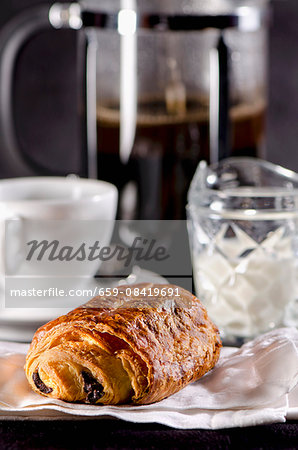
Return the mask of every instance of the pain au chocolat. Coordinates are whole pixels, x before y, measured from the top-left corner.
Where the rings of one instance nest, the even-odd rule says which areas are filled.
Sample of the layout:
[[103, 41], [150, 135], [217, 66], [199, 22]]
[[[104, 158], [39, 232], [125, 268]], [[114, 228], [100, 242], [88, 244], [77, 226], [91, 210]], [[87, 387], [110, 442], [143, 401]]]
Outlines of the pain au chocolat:
[[70, 402], [78, 402], [96, 404], [147, 404], [159, 401], [180, 390], [189, 383], [197, 380], [214, 367], [218, 359], [221, 345], [218, 330], [208, 317], [205, 308], [197, 298], [183, 288], [171, 285], [155, 285], [147, 283], [133, 286], [120, 286], [117, 296], [111, 295], [96, 297], [86, 304], [44, 325], [36, 332], [27, 355], [25, 369], [28, 380], [34, 390], [46, 396]]

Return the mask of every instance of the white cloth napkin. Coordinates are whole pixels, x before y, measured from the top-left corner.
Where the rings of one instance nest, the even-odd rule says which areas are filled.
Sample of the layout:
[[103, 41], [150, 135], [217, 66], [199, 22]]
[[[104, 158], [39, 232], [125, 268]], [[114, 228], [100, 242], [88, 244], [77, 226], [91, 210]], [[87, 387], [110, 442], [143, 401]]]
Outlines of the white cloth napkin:
[[285, 422], [286, 418], [298, 420], [298, 330], [294, 328], [284, 328], [267, 333], [237, 349], [229, 347], [222, 348], [220, 360], [214, 369], [200, 380], [191, 384], [176, 394], [158, 403], [144, 406], [100, 406], [73, 404], [53, 400], [34, 393], [27, 383], [23, 368], [28, 345], [0, 342], [0, 419], [9, 418], [13, 416], [31, 418], [57, 418], [110, 417], [138, 423], [154, 422], [182, 429], [191, 429], [195, 428], [214, 429], [246, 426], [279, 422]]

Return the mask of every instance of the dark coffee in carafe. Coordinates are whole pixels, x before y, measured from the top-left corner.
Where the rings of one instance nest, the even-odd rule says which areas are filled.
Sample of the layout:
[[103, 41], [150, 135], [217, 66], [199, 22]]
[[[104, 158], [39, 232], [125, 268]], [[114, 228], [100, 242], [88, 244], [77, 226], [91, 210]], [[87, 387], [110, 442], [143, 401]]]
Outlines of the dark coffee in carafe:
[[[154, 219], [185, 219], [186, 196], [192, 178], [199, 161], [203, 159], [209, 162], [209, 116], [207, 103], [197, 99], [188, 99], [185, 114], [168, 114], [164, 101], [150, 99], [139, 103], [138, 108], [136, 131], [134, 144], [127, 164], [122, 164], [119, 153], [119, 109], [118, 105], [108, 104], [98, 107], [97, 117], [98, 133], [98, 170], [99, 178], [110, 181], [118, 187], [120, 195], [119, 208], [119, 218]], [[265, 103], [262, 99], [251, 104], [236, 104], [230, 109], [231, 135], [231, 156], [261, 156], [265, 117]]]

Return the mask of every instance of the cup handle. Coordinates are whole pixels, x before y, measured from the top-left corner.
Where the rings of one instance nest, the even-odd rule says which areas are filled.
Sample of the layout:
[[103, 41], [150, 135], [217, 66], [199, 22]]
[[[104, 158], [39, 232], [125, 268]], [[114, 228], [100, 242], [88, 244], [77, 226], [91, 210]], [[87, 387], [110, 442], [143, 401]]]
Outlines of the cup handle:
[[24, 260], [25, 256], [24, 242], [25, 242], [24, 235], [25, 237], [24, 223], [24, 219], [20, 216], [16, 215], [10, 217], [5, 220], [5, 229], [3, 237], [2, 250], [2, 260], [4, 263], [4, 272], [6, 276], [16, 275]]

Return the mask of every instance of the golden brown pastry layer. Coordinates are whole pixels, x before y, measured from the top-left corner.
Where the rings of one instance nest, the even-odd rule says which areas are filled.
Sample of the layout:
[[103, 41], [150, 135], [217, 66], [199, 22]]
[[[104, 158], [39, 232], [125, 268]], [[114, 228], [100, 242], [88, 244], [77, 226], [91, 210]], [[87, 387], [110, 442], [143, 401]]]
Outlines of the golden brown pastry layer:
[[[198, 379], [213, 368], [218, 359], [221, 345], [218, 330], [208, 317], [205, 309], [199, 300], [189, 292], [179, 287], [177, 296], [168, 295], [168, 288], [178, 288], [172, 285], [162, 285], [142, 284], [128, 287], [143, 289], [144, 295], [125, 297], [126, 286], [120, 287], [124, 294], [119, 294], [116, 298], [112, 296], [96, 297], [86, 304], [43, 326], [36, 332], [27, 355], [25, 369], [28, 380], [34, 390], [46, 396], [67, 401], [97, 404], [119, 404], [124, 403], [147, 404], [159, 401], [178, 391], [189, 383]], [[164, 289], [167, 295], [149, 296], [153, 288]]]

